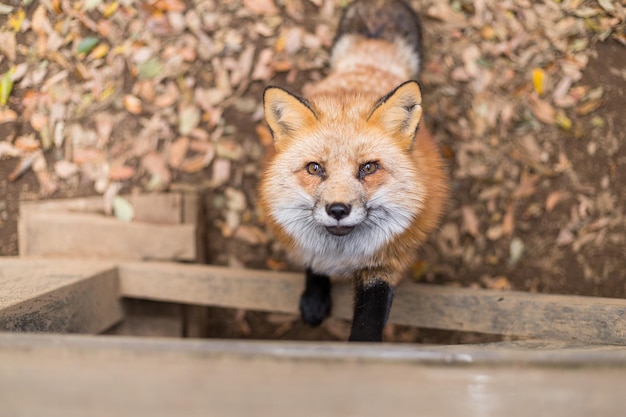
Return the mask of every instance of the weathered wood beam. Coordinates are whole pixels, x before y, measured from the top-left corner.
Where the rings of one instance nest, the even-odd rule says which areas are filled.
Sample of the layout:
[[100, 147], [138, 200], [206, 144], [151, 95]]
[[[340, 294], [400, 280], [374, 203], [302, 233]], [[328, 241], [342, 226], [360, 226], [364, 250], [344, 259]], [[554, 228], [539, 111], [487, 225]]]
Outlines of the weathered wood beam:
[[[536, 338], [568, 340], [581, 342], [626, 345], [626, 300], [592, 297], [541, 294], [509, 291], [480, 290], [415, 284], [406, 282], [397, 289], [389, 321], [393, 323], [420, 327], [511, 335]], [[126, 262], [119, 265], [121, 291], [124, 296], [174, 302], [280, 312], [298, 314], [299, 296], [303, 289], [303, 274], [236, 269], [210, 266]], [[350, 285], [342, 284], [333, 287], [333, 317], [352, 319], [352, 297]]]
[[114, 265], [102, 263], [78, 263], [70, 261], [51, 261], [3, 259], [0, 263], [0, 331], [35, 332], [94, 333], [100, 333], [121, 320], [123, 316], [119, 295], [117, 271]]
[[[98, 293], [106, 294], [109, 299], [115, 298], [112, 290], [95, 290], [95, 283], [113, 281], [119, 277], [119, 296], [196, 305], [216, 306], [298, 314], [299, 297], [303, 287], [302, 274], [236, 269], [222, 267], [153, 262], [132, 262], [122, 261], [112, 264], [84, 261], [33, 260], [6, 258], [0, 260], [1, 281], [0, 292], [3, 297], [4, 320], [22, 315], [14, 309], [19, 305], [23, 308], [40, 308], [56, 299], [48, 297], [45, 302], [39, 300], [53, 288], [61, 294], [68, 290], [59, 277], [67, 275], [72, 288], [78, 291], [85, 282], [88, 299]], [[390, 319], [391, 323], [421, 327], [503, 334], [542, 339], [555, 339], [587, 344], [603, 344], [626, 345], [626, 300], [605, 298], [539, 294], [507, 291], [476, 290], [405, 283], [397, 289]], [[336, 283], [333, 289], [333, 316], [350, 320], [352, 312], [352, 298], [350, 285]], [[13, 277], [15, 285], [22, 286], [23, 298], [16, 299], [17, 290], [11, 287], [7, 277]], [[78, 303], [75, 309], [85, 309], [89, 305], [80, 303], [83, 298], [76, 295], [71, 300]], [[117, 275], [109, 270], [117, 266]], [[70, 271], [83, 271], [81, 276]]]
[[107, 259], [198, 261], [204, 259], [202, 227], [198, 227], [201, 220], [200, 200], [196, 194], [167, 193], [126, 195], [125, 197], [133, 207], [134, 217], [133, 222], [125, 222], [104, 214], [104, 201], [102, 197], [90, 197], [71, 199], [49, 200], [30, 202], [25, 201], [20, 203], [20, 216], [18, 224], [19, 251], [21, 256], [50, 256], [81, 257]]
[[124, 222], [116, 219], [95, 214], [34, 211], [22, 211], [18, 225], [20, 253], [23, 256], [69, 256], [76, 258], [170, 260], [179, 260], [194, 261], [196, 257], [196, 226], [192, 224], [154, 224], [138, 222]]

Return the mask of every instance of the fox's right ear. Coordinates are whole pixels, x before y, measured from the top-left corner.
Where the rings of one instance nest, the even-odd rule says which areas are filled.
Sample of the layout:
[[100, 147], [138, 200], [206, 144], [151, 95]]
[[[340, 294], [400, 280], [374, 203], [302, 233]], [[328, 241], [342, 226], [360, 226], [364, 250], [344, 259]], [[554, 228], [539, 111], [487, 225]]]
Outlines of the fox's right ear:
[[407, 81], [402, 84], [385, 96], [380, 99], [375, 105], [368, 119], [369, 122], [378, 125], [398, 139], [400, 145], [405, 149], [411, 149], [414, 141], [419, 123], [421, 119], [422, 111], [421, 103], [422, 103], [421, 93], [419, 85], [416, 81]]
[[263, 99], [265, 117], [273, 136], [275, 144], [277, 150], [280, 151], [281, 144], [285, 138], [291, 137], [300, 129], [315, 122], [318, 117], [305, 99], [292, 94], [281, 88], [273, 86], [265, 88]]

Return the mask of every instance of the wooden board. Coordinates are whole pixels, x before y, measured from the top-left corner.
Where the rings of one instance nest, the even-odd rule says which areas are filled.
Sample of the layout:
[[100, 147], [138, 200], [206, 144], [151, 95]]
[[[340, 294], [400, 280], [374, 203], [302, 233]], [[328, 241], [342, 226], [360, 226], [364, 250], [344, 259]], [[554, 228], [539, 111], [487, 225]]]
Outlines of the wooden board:
[[31, 211], [21, 213], [18, 226], [20, 254], [24, 256], [79, 257], [106, 259], [167, 260], [179, 260], [192, 261], [196, 259], [196, 234], [195, 225], [190, 224], [170, 225], [160, 225], [136, 222], [124, 222], [116, 219], [93, 214]]
[[141, 260], [148, 259], [182, 261], [201, 261], [204, 257], [202, 227], [198, 227], [201, 213], [198, 196], [178, 193], [156, 193], [125, 196], [133, 207], [135, 216], [132, 222], [124, 222], [110, 216], [104, 216], [104, 202], [102, 197], [90, 197], [84, 198], [30, 202], [21, 202], [18, 226], [19, 252], [24, 256], [82, 257], [108, 259], [128, 259]]
[[437, 416], [441, 417], [486, 416], [616, 417], [624, 412], [623, 387], [626, 382], [625, 351], [604, 350], [596, 355], [614, 359], [606, 366], [590, 366], [578, 360], [590, 355], [570, 355], [567, 361], [554, 361], [550, 364], [533, 361], [538, 354], [532, 351], [492, 360], [473, 361], [473, 354], [462, 352], [469, 347], [457, 347], [456, 356], [419, 347], [379, 345], [315, 344], [138, 339], [134, 338], [0, 334], [0, 400], [3, 416], [81, 417], [98, 416], [150, 416], [299, 417]]
[[117, 273], [113, 265], [64, 262], [50, 262], [44, 261], [16, 262], [10, 259], [0, 263], [0, 330], [5, 331], [32, 332], [99, 333], [110, 327], [121, 320], [123, 316], [119, 295]]
[[[420, 327], [502, 334], [536, 338], [569, 340], [585, 343], [601, 343], [626, 345], [626, 300], [594, 297], [551, 295], [506, 291], [478, 290], [414, 284], [405, 282], [397, 289], [389, 322]], [[182, 265], [159, 263], [138, 263], [128, 262], [119, 265], [121, 291], [124, 296], [174, 302], [280, 312], [297, 314], [299, 298], [304, 282], [303, 274], [247, 270], [208, 266]], [[352, 315], [352, 293], [348, 284], [333, 286], [333, 316], [349, 320]]]
[[[132, 194], [121, 196], [129, 201], [133, 208], [135, 221], [160, 224], [196, 223], [198, 210], [198, 195], [189, 193], [149, 193], [147, 194]], [[29, 211], [87, 213], [105, 215], [105, 204], [103, 196], [93, 196], [80, 198], [25, 201], [20, 202], [20, 211]]]
[[[397, 289], [390, 319], [391, 323], [421, 327], [503, 334], [534, 338], [563, 340], [585, 344], [605, 344], [626, 345], [626, 300], [591, 297], [547, 295], [505, 291], [476, 290], [404, 283]], [[155, 262], [137, 262], [119, 261], [115, 263], [119, 284], [119, 297], [125, 297], [185, 304], [237, 308], [298, 314], [299, 296], [303, 289], [303, 274], [237, 269], [222, 267]], [[43, 268], [31, 286], [44, 281], [45, 270], [46, 265], [62, 265], [65, 271], [81, 271], [94, 275], [109, 272], [110, 264], [87, 261], [36, 261], [17, 258], [0, 258], [0, 270], [17, 269], [20, 264], [25, 275], [29, 269]], [[335, 283], [333, 290], [333, 316], [350, 320], [352, 313], [352, 295], [349, 285]], [[8, 288], [4, 293], [9, 294], [14, 291]]]

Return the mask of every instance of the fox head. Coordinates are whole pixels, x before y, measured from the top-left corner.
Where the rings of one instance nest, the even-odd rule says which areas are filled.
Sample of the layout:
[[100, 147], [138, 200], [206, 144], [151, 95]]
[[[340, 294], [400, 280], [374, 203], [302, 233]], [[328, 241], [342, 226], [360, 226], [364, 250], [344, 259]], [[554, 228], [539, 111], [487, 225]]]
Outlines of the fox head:
[[419, 170], [411, 155], [418, 125], [422, 114], [420, 89], [416, 81], [408, 81], [381, 98], [345, 94], [313, 96], [309, 102], [278, 87], [268, 87], [264, 94], [265, 117], [274, 138], [276, 153], [264, 174], [261, 189], [261, 197], [271, 223], [284, 233], [298, 250], [302, 261], [309, 266], [315, 266], [317, 271], [331, 275], [340, 275], [352, 272], [354, 265], [361, 265], [384, 245], [405, 231], [423, 208], [424, 188], [420, 180]]

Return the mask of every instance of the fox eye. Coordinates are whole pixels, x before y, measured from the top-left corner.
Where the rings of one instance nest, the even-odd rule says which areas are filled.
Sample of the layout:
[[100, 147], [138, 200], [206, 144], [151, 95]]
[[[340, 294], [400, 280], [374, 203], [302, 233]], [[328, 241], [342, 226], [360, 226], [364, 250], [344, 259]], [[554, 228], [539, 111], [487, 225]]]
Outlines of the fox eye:
[[323, 174], [323, 169], [319, 163], [314, 162], [310, 162], [306, 167], [307, 172], [312, 175], [322, 176]]
[[362, 177], [372, 174], [378, 170], [378, 164], [375, 162], [369, 162], [362, 164], [359, 168], [359, 176]]

